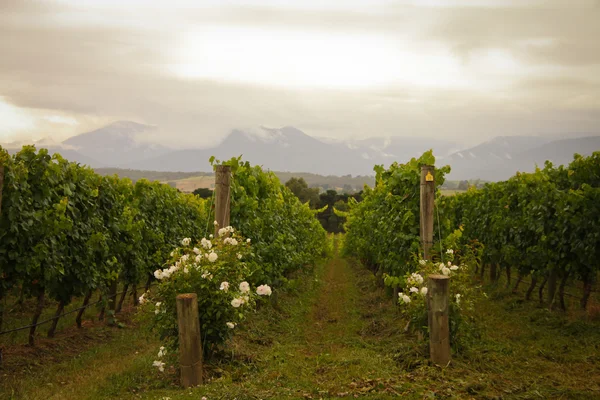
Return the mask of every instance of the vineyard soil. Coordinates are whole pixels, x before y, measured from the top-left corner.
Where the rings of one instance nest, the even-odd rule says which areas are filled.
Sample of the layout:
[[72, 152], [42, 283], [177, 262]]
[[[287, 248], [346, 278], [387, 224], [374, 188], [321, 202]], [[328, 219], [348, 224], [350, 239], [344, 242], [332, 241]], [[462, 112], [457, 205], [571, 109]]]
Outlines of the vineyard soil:
[[428, 365], [426, 345], [403, 333], [404, 324], [384, 289], [377, 288], [373, 275], [355, 261], [342, 258], [336, 254], [332, 259], [315, 267], [314, 272], [298, 276], [292, 291], [278, 296], [277, 302], [264, 306], [254, 314], [238, 334], [228, 352], [217, 355], [207, 362], [208, 385], [190, 390], [178, 390], [176, 372], [168, 369], [161, 375], [151, 365], [159, 344], [152, 339], [147, 339], [138, 326], [115, 329], [107, 341], [83, 350], [78, 356], [56, 361], [42, 360], [39, 365], [29, 365], [27, 374], [17, 381], [9, 375], [16, 372], [0, 370], [2, 381], [0, 398], [47, 399], [185, 399], [206, 397], [210, 399], [251, 399], [280, 398], [303, 399], [336, 398], [363, 398], [382, 399], [402, 397], [412, 399], [435, 398], [527, 399], [542, 398], [587, 399], [600, 398], [600, 320], [571, 320], [566, 316], [535, 307], [534, 302], [522, 302], [523, 294], [513, 295], [498, 289], [481, 298], [476, 305], [481, 317], [481, 335], [464, 353], [455, 355], [449, 368], [442, 369]]

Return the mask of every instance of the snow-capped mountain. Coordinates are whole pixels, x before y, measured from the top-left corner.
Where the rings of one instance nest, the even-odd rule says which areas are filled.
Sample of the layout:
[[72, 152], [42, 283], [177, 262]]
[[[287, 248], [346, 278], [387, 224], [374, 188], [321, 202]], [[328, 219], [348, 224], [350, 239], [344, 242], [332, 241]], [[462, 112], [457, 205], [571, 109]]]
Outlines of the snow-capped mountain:
[[504, 136], [498, 137], [474, 147], [456, 152], [442, 161], [452, 167], [452, 171], [447, 178], [457, 180], [472, 179], [476, 178], [493, 181], [508, 179], [518, 171], [530, 172], [535, 170], [536, 165], [542, 167], [547, 159], [557, 165], [567, 164], [572, 160], [575, 153], [587, 155], [600, 150], [600, 136], [589, 136], [574, 138], [554, 140], [550, 138], [531, 136]]
[[[181, 150], [159, 157], [126, 165], [130, 168], [141, 169], [155, 169], [167, 171], [190, 171], [207, 170], [207, 159], [213, 155], [219, 159], [228, 159], [235, 156], [243, 155], [243, 159], [276, 171], [307, 172], [330, 175], [372, 175], [374, 165], [379, 164], [388, 165], [395, 161], [406, 161], [433, 147], [435, 151], [445, 152], [452, 145], [442, 141], [426, 141], [415, 139], [391, 138], [393, 139], [376, 138], [366, 141], [348, 141], [322, 140], [308, 135], [295, 127], [287, 126], [280, 128], [272, 128], [262, 127], [250, 130], [233, 130], [218, 146], [208, 149]], [[379, 148], [375, 145], [388, 144]]]
[[[75, 136], [59, 144], [48, 138], [35, 142], [37, 148], [46, 147], [52, 152], [58, 152], [66, 159], [95, 167], [117, 167], [146, 170], [191, 172], [212, 170], [207, 160], [212, 156], [222, 160], [242, 155], [243, 159], [275, 171], [307, 172], [325, 175], [373, 175], [373, 166], [379, 164], [388, 166], [393, 162], [405, 162], [429, 149], [433, 149], [439, 166], [449, 164], [453, 170], [447, 178], [457, 180], [470, 179], [499, 180], [506, 179], [518, 171], [533, 171], [536, 164], [542, 166], [547, 159], [557, 164], [565, 164], [571, 161], [574, 153], [588, 155], [600, 149], [600, 136], [590, 136], [568, 139], [558, 139], [530, 136], [502, 136], [463, 150], [453, 141], [428, 138], [378, 137], [356, 140], [340, 140], [311, 137], [295, 127], [270, 128], [262, 126], [254, 129], [234, 130], [219, 144], [211, 148], [170, 149], [149, 141], [146, 135], [154, 132], [154, 127], [128, 121], [119, 121], [102, 128]], [[25, 143], [12, 143], [3, 146], [13, 153]]]
[[98, 160], [104, 165], [109, 166], [121, 166], [146, 159], [156, 157], [167, 153], [171, 150], [159, 144], [144, 142], [144, 135], [153, 131], [155, 127], [130, 121], [118, 121], [99, 129], [72, 137], [62, 142], [62, 145], [70, 147], [83, 155], [93, 159]]
[[190, 171], [209, 170], [208, 160], [212, 155], [221, 160], [242, 155], [243, 159], [272, 170], [282, 171], [311, 172], [325, 174], [351, 174], [360, 175], [368, 174], [372, 171], [373, 163], [356, 155], [354, 151], [337, 145], [322, 142], [293, 127], [284, 127], [278, 129], [262, 127], [250, 131], [234, 130], [217, 146], [207, 149], [193, 149], [179, 150], [169, 154], [135, 163], [128, 164], [128, 168], [145, 169], [157, 169], [163, 171]]

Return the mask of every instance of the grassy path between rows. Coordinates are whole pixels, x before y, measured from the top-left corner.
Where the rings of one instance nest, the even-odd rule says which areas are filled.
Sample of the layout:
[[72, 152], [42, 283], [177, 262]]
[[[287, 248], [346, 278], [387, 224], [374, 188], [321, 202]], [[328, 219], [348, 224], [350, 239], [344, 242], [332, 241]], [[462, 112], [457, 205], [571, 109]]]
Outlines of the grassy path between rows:
[[172, 399], [291, 399], [354, 398], [381, 399], [395, 398], [420, 399], [600, 399], [600, 322], [573, 320], [522, 301], [520, 297], [498, 291], [482, 297], [477, 306], [481, 316], [481, 336], [464, 352], [454, 356], [451, 367], [443, 369], [430, 365], [427, 360], [427, 344], [403, 332], [404, 322], [383, 289], [377, 287], [371, 273], [356, 263], [339, 256], [336, 246], [334, 257], [292, 280], [290, 291], [279, 295], [249, 318], [225, 351], [206, 363], [206, 385], [186, 391], [178, 387], [176, 369], [170, 368], [163, 375], [150, 366], [161, 343], [145, 334], [143, 329], [133, 326], [120, 330], [112, 329], [110, 340], [87, 349], [68, 359], [8, 377], [0, 384], [0, 399], [148, 399], [159, 400]]

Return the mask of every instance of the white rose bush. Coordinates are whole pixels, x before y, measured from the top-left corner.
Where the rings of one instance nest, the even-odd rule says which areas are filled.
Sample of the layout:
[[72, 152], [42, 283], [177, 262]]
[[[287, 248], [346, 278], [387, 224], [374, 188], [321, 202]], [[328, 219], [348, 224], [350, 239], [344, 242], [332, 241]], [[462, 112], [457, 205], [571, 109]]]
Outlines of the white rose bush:
[[190, 238], [184, 238], [181, 242], [181, 246], [172, 251], [170, 261], [162, 268], [153, 272], [158, 282], [158, 287], [144, 294], [139, 299], [145, 315], [152, 319], [152, 329], [158, 333], [163, 344], [153, 365], [162, 372], [168, 362], [164, 357], [167, 353], [176, 358], [178, 345], [178, 333], [176, 303], [177, 295], [185, 293], [196, 293], [198, 298], [198, 307], [204, 354], [208, 355], [232, 336], [247, 313], [252, 312], [259, 298], [266, 298], [272, 294], [271, 287], [265, 284], [253, 288], [248, 282], [258, 267], [254, 260], [250, 242], [243, 238], [231, 227], [221, 228], [217, 237], [209, 239], [204, 238], [194, 244]]
[[[409, 322], [407, 329], [428, 341], [428, 317], [427, 312], [428, 280], [430, 275], [442, 275], [450, 277], [449, 292], [450, 341], [455, 350], [465, 346], [464, 339], [470, 336], [474, 331], [473, 327], [475, 288], [472, 281], [472, 258], [470, 249], [466, 248], [459, 250], [449, 249], [444, 253], [443, 262], [441, 257], [436, 261], [417, 259], [409, 266], [414, 272], [408, 273], [399, 279], [401, 289], [397, 300], [402, 314]], [[459, 261], [458, 254], [464, 255]]]

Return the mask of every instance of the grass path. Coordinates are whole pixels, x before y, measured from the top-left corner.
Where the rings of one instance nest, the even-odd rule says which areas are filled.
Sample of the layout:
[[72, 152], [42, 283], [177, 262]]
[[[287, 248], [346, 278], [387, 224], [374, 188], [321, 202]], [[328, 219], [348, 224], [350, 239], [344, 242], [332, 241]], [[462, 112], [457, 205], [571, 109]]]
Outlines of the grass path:
[[[253, 319], [243, 334], [235, 341], [233, 363], [221, 366], [225, 370], [223, 376], [215, 378], [210, 384], [197, 391], [210, 398], [297, 398], [350, 397], [353, 393], [366, 394], [381, 382], [396, 375], [399, 371], [392, 354], [385, 348], [390, 336], [386, 339], [372, 329], [373, 322], [376, 316], [366, 309], [375, 307], [388, 312], [394, 319], [395, 314], [389, 300], [378, 295], [366, 297], [362, 294], [356, 273], [346, 260], [340, 257], [336, 252], [335, 256], [325, 264], [317, 266], [313, 279], [299, 278], [300, 290], [295, 294], [282, 296], [276, 307], [265, 309], [260, 318]], [[186, 394], [164, 393], [173, 399], [186, 398]], [[379, 392], [376, 398], [385, 398], [383, 391]], [[371, 278], [364, 270], [370, 288]], [[365, 303], [369, 298], [375, 302]], [[385, 324], [376, 324], [381, 328]]]
[[[332, 259], [315, 267], [314, 274], [301, 275], [294, 282], [296, 289], [280, 296], [274, 306], [265, 306], [249, 320], [247, 325], [231, 344], [231, 351], [207, 363], [208, 385], [188, 391], [180, 390], [177, 386], [175, 370], [161, 376], [150, 366], [158, 343], [147, 339], [142, 335], [134, 335], [127, 341], [127, 330], [113, 341], [86, 352], [76, 359], [51, 367], [24, 384], [17, 398], [38, 399], [124, 399], [128, 398], [157, 399], [185, 399], [202, 397], [226, 399], [299, 398], [345, 397], [355, 393], [363, 395], [376, 388], [377, 398], [385, 398], [385, 383], [378, 385], [399, 372], [390, 352], [385, 348], [391, 338], [380, 335], [385, 326], [373, 312], [375, 308], [387, 311], [390, 316], [396, 318], [389, 300], [377, 295], [365, 297], [355, 272], [348, 262], [337, 254], [337, 244], [336, 253]], [[362, 271], [369, 287], [373, 281], [368, 272]]]
[[390, 398], [423, 399], [585, 399], [600, 398], [600, 322], [573, 320], [523, 301], [521, 297], [497, 289], [478, 301], [481, 331], [479, 337], [466, 352], [454, 356], [450, 368], [442, 369], [429, 365], [427, 358], [427, 344], [403, 333], [404, 322], [383, 289], [377, 288], [372, 274], [361, 266], [339, 256], [337, 249], [333, 257], [292, 280], [289, 291], [251, 315], [225, 351], [206, 363], [206, 385], [185, 391], [178, 387], [176, 370], [171, 369], [162, 375], [150, 366], [160, 343], [144, 335], [140, 327], [113, 331], [111, 340], [83, 351], [71, 359], [21, 374], [14, 395], [0, 387], [0, 399], [147, 399], [158, 400], [201, 399], [309, 399], [344, 398], [386, 399]]

